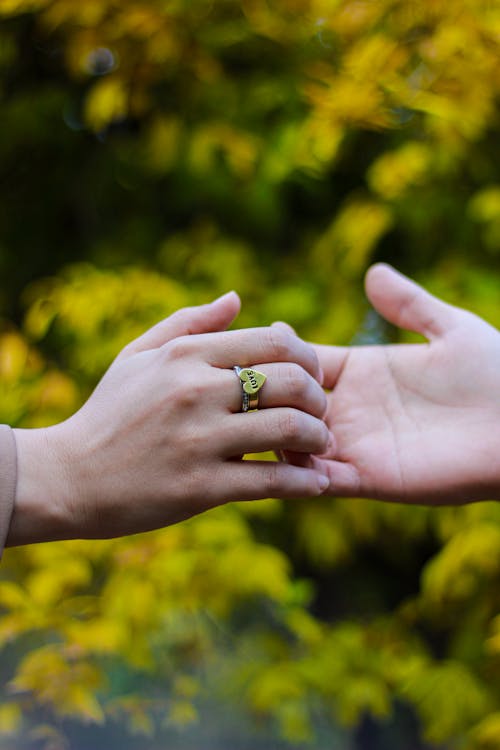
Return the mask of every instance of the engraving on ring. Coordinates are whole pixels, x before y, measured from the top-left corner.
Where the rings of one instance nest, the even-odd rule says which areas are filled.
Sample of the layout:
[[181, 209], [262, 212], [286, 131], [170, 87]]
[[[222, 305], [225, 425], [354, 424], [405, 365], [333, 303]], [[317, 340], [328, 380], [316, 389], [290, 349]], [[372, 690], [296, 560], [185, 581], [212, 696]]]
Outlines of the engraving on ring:
[[263, 386], [267, 378], [263, 373], [249, 368], [244, 368], [239, 373], [239, 377], [242, 383], [243, 389], [247, 394], [252, 395], [257, 393]]

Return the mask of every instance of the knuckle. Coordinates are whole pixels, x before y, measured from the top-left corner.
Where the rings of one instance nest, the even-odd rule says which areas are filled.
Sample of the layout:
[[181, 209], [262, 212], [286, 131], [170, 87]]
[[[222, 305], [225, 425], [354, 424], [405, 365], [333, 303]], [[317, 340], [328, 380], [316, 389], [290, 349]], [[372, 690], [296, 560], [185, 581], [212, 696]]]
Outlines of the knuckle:
[[289, 332], [276, 328], [270, 328], [268, 334], [268, 341], [271, 353], [275, 360], [276, 361], [285, 361], [289, 359], [293, 349], [293, 336]]
[[300, 418], [298, 413], [291, 409], [282, 412], [279, 417], [277, 426], [279, 437], [285, 442], [293, 440], [298, 434], [300, 430], [299, 424]]
[[190, 306], [176, 311], [170, 316], [170, 321], [180, 329], [184, 331], [184, 338], [186, 338], [194, 332], [196, 320], [200, 318], [200, 307]]
[[162, 348], [164, 354], [169, 361], [175, 361], [183, 358], [189, 355], [191, 348], [189, 337], [179, 337], [164, 345]]
[[280, 480], [281, 474], [279, 465], [271, 464], [265, 468], [265, 473], [264, 484], [267, 494], [271, 497], [278, 495], [282, 484]]
[[[210, 441], [207, 430], [202, 427], [186, 424], [182, 429], [177, 431], [176, 440], [176, 449], [179, 456], [182, 456], [182, 472], [184, 489], [188, 489], [190, 484], [190, 480], [202, 473], [202, 469], [207, 457], [208, 448]], [[198, 488], [204, 486], [207, 493], [211, 490], [205, 476], [205, 481], [198, 482]], [[191, 494], [190, 490], [187, 494]]]
[[321, 369], [318, 355], [313, 346], [309, 345], [308, 344], [308, 349], [310, 360], [315, 372], [319, 373]]
[[307, 393], [309, 389], [309, 377], [303, 368], [296, 364], [293, 363], [286, 366], [284, 373], [285, 386], [289, 395], [295, 399], [302, 399]]
[[192, 473], [196, 468], [196, 463], [206, 451], [208, 441], [204, 430], [196, 429], [188, 430], [184, 437], [184, 452], [187, 458], [192, 460], [190, 462]]
[[415, 308], [418, 304], [420, 297], [420, 290], [417, 289], [406, 295], [400, 300], [398, 313], [401, 318], [406, 319], [407, 316], [412, 314]]
[[203, 383], [192, 378], [186, 378], [184, 377], [178, 382], [176, 387], [173, 389], [172, 396], [175, 400], [180, 408], [185, 409], [191, 409], [202, 403], [205, 396], [205, 387]]
[[184, 316], [190, 310], [187, 308], [182, 308], [173, 312], [169, 317], [169, 323], [174, 323], [176, 324], [182, 321]]
[[130, 342], [123, 347], [117, 356], [115, 360], [119, 360], [128, 358], [134, 354], [137, 353], [138, 339], [137, 339]]
[[177, 321], [183, 321], [186, 317], [190, 316], [195, 312], [196, 308], [192, 306], [187, 306], [177, 310], [171, 315], [171, 319]]

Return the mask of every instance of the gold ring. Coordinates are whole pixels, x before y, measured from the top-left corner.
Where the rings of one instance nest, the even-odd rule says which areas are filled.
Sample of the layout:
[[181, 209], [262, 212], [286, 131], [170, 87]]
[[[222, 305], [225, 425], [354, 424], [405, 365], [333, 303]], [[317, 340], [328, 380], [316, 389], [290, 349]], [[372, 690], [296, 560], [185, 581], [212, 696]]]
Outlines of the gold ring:
[[252, 368], [242, 368], [234, 365], [233, 369], [240, 381], [242, 388], [242, 411], [245, 412], [258, 409], [259, 403], [259, 392], [267, 379], [266, 375]]

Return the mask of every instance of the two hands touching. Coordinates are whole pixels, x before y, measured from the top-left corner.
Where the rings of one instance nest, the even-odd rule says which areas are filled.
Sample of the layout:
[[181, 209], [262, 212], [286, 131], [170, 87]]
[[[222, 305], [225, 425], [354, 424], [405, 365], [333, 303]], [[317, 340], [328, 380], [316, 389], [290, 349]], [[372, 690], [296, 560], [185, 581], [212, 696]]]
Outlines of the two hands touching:
[[[239, 312], [239, 299], [233, 292], [206, 306], [180, 310], [128, 345], [118, 356], [84, 406], [64, 423], [39, 430], [14, 430], [18, 456], [18, 478], [15, 504], [7, 541], [8, 545], [77, 537], [92, 538], [118, 536], [172, 524], [230, 500], [328, 495], [365, 497], [412, 503], [449, 504], [500, 498], [500, 332], [472, 314], [444, 303], [386, 265], [375, 265], [365, 280], [368, 297], [380, 314], [395, 325], [423, 334], [428, 343], [358, 347], [312, 346], [303, 342], [284, 323], [260, 329], [225, 331]], [[241, 387], [232, 366], [255, 366], [268, 377], [260, 395], [259, 411], [241, 413]], [[244, 453], [277, 451], [286, 461], [242, 461]]]

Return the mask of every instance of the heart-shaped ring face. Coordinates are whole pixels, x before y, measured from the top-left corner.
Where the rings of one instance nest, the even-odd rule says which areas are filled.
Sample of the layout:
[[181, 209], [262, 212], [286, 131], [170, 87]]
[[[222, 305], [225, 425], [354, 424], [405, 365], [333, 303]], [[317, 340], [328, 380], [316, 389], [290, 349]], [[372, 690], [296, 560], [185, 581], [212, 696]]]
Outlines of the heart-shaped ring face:
[[239, 374], [240, 379], [243, 385], [243, 390], [250, 395], [257, 393], [261, 389], [267, 378], [263, 373], [250, 368], [242, 368]]

